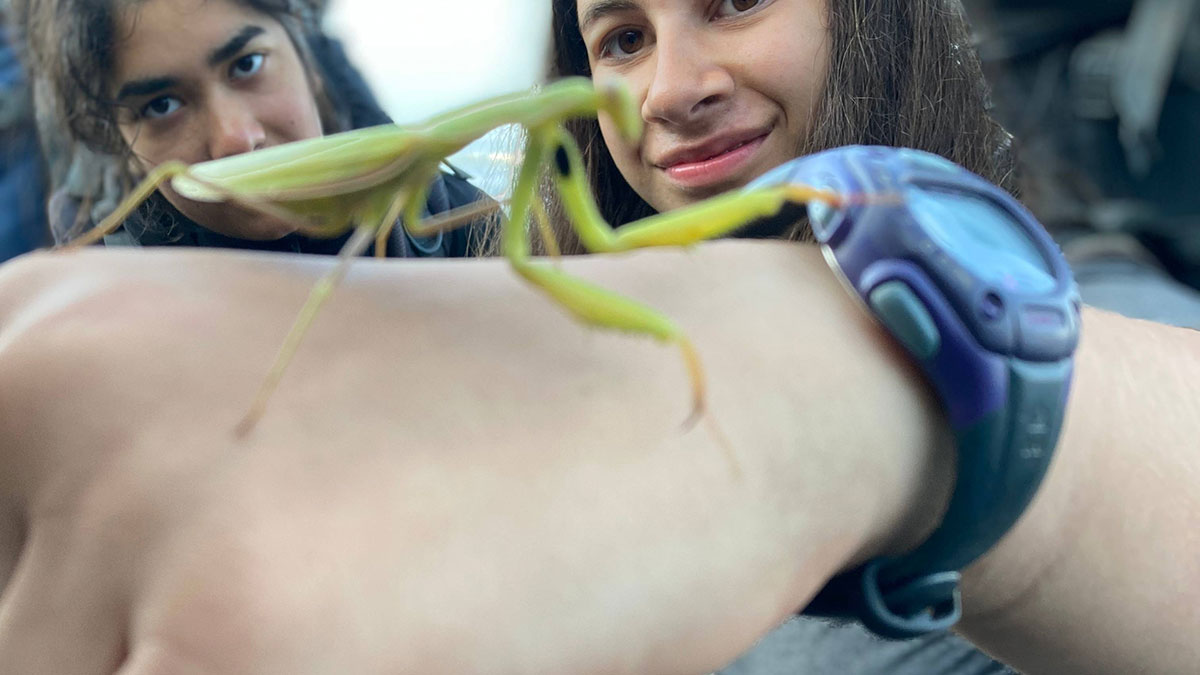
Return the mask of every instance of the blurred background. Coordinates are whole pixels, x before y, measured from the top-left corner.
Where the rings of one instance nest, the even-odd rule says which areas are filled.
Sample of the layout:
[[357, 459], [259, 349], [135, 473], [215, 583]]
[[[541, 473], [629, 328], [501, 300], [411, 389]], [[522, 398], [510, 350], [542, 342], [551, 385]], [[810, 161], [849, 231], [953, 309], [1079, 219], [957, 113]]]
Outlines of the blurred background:
[[1200, 329], [1200, 181], [1200, 0], [964, 0], [974, 31], [974, 42], [993, 90], [994, 116], [1015, 136], [1021, 172], [1022, 199], [1057, 238], [1072, 265], [1086, 302], [1131, 316]]
[[[458, 0], [454, 2], [397, 2], [385, 0], [330, 0], [326, 8], [325, 30], [342, 41], [350, 58], [361, 70], [384, 110], [398, 123], [418, 122], [432, 115], [487, 97], [530, 88], [541, 81], [542, 65], [549, 46], [550, 2], [542, 0]], [[451, 158], [451, 162], [472, 176], [472, 182], [494, 196], [504, 197], [511, 184], [511, 169], [519, 157], [519, 140], [511, 129], [500, 129], [482, 138]]]

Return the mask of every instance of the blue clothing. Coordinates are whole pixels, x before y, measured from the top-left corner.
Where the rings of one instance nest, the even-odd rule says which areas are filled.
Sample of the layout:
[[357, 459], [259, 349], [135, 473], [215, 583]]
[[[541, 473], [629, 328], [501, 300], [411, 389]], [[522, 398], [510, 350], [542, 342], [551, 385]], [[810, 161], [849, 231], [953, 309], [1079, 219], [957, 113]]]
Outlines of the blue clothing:
[[8, 38], [7, 28], [0, 26], [0, 262], [45, 244], [46, 227], [43, 207], [45, 195], [44, 171], [32, 116], [28, 85], [20, 62]]

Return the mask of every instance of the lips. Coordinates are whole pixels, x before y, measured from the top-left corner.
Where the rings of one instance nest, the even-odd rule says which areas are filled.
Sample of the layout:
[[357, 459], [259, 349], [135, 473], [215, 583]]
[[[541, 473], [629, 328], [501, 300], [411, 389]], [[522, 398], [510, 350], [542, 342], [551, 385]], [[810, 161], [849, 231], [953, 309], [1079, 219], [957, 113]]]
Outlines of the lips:
[[727, 182], [738, 174], [747, 165], [770, 132], [755, 131], [736, 135], [729, 135], [712, 139], [700, 144], [668, 153], [656, 164], [674, 182], [685, 188], [700, 188]]
[[664, 155], [654, 164], [664, 169], [670, 169], [680, 165], [692, 164], [715, 158], [759, 140], [768, 133], [761, 130], [757, 130], [731, 134], [727, 134], [707, 140], [701, 143], [675, 150]]

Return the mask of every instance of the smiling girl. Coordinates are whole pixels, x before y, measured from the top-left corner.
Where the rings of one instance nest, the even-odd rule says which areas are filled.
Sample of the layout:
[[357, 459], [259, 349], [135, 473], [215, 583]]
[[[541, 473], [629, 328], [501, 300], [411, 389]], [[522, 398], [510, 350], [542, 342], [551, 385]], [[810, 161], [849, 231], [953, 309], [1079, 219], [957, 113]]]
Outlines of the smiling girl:
[[[793, 157], [843, 145], [870, 144], [912, 147], [940, 154], [1009, 190], [1015, 190], [1010, 136], [987, 113], [987, 88], [968, 39], [968, 30], [958, 2], [927, 0], [877, 2], [865, 0], [553, 0], [553, 76], [590, 75], [598, 82], [618, 77], [631, 85], [639, 101], [647, 130], [639, 143], [627, 143], [605, 119], [571, 121], [568, 126], [581, 147], [602, 214], [614, 225], [681, 206], [740, 185]], [[574, 235], [560, 228], [565, 250], [581, 252]], [[807, 232], [800, 227], [787, 236], [806, 240]]]

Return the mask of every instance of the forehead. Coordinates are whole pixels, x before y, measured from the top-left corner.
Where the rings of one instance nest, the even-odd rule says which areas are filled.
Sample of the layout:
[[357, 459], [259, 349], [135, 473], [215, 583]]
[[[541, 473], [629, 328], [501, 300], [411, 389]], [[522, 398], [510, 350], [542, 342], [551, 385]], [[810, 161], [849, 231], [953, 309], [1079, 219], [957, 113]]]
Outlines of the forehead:
[[700, 10], [712, 4], [712, 0], [574, 0], [575, 8], [581, 23], [584, 19], [600, 14], [627, 12], [665, 10], [669, 8], [684, 8], [693, 7]]
[[116, 79], [128, 78], [182, 67], [202, 64], [213, 48], [227, 41], [247, 25], [257, 25], [269, 30], [283, 30], [274, 20], [248, 6], [229, 0], [145, 0], [140, 2], [124, 3], [115, 15], [116, 39], [114, 47], [114, 68]]
[[597, 18], [610, 14], [637, 11], [647, 7], [676, 5], [681, 6], [693, 4], [694, 0], [574, 0], [577, 12], [577, 18], [581, 26]]

